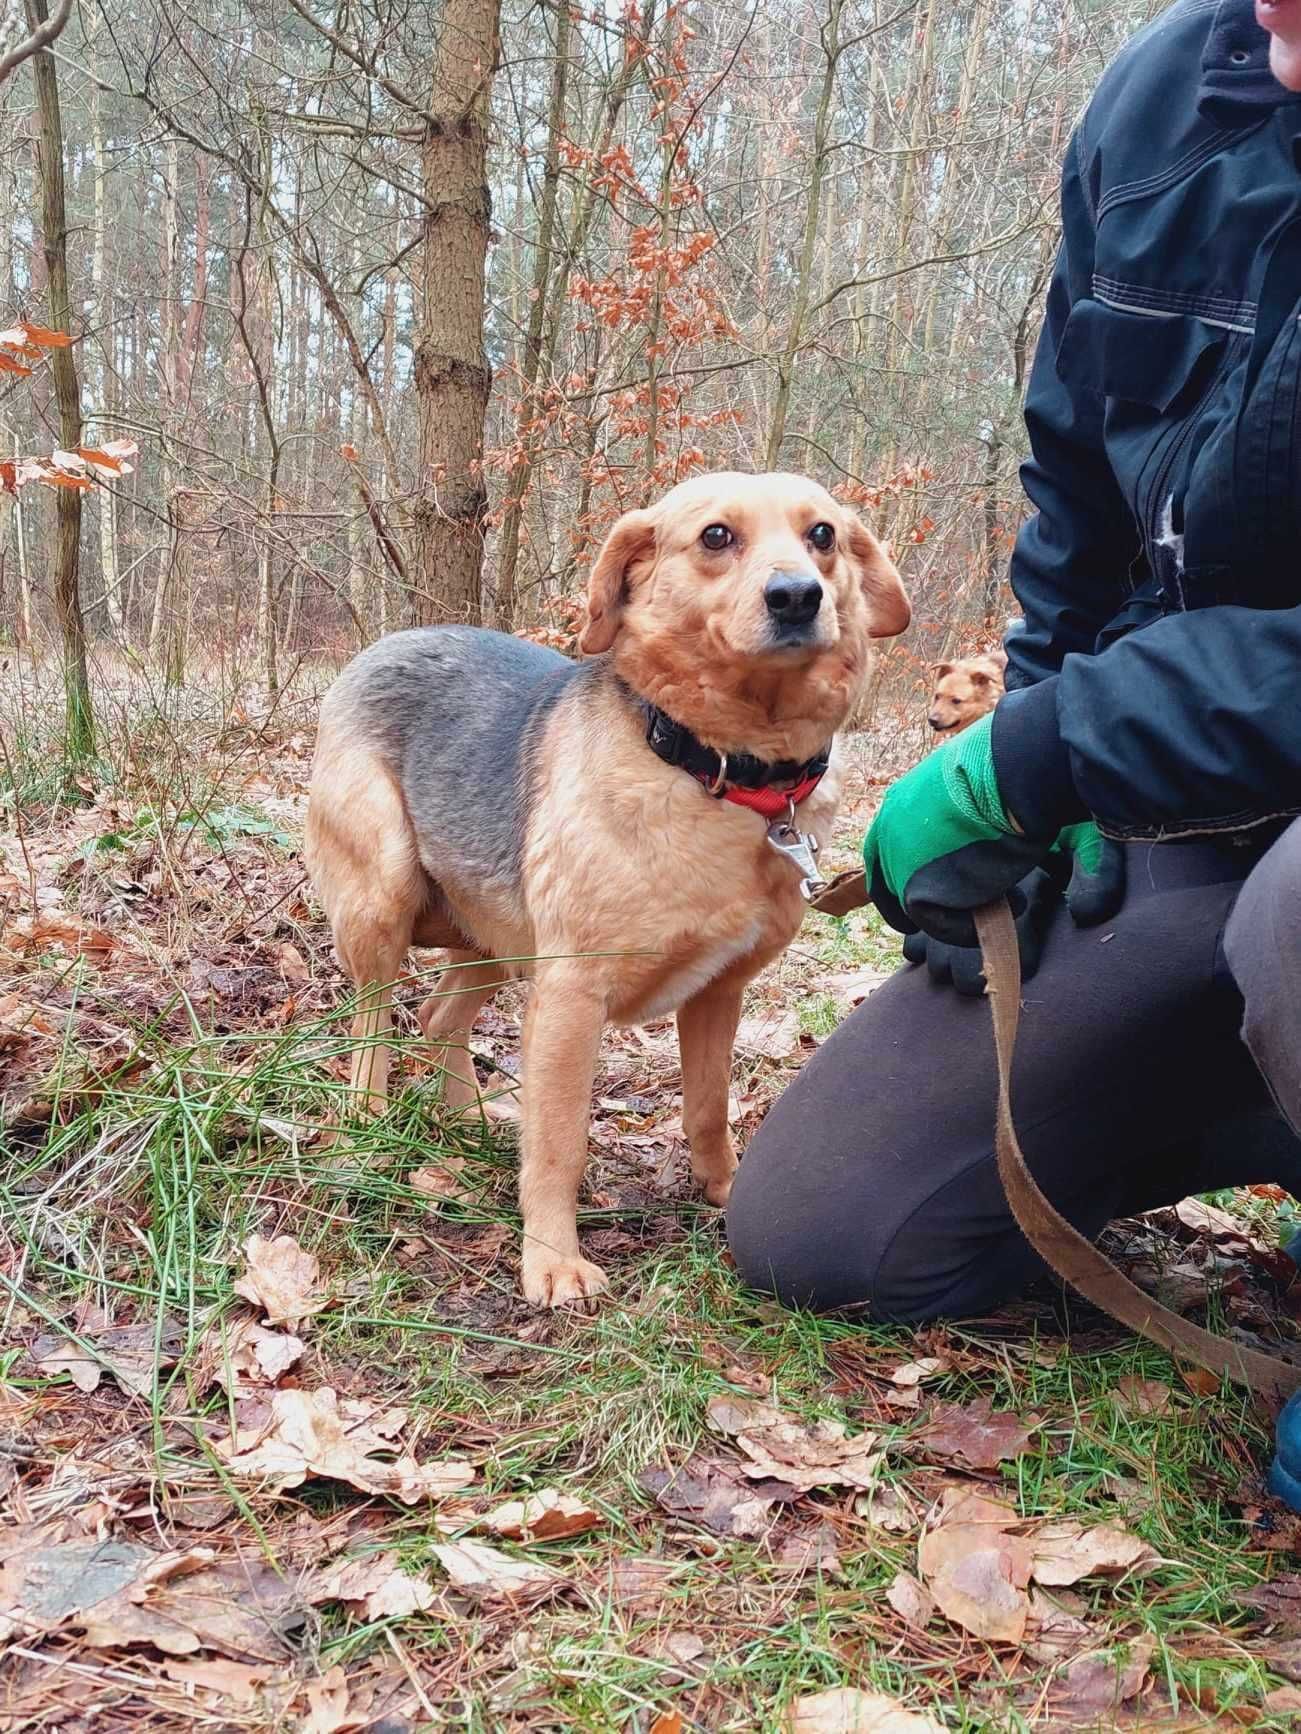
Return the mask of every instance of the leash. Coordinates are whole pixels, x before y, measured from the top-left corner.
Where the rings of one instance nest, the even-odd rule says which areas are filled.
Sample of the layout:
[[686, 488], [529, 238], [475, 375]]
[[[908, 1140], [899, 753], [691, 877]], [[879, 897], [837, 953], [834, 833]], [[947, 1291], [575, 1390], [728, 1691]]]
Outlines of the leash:
[[[1068, 1222], [1046, 1198], [1030, 1172], [1019, 1143], [1011, 1105], [1011, 1071], [1020, 1018], [1021, 970], [1015, 926], [1008, 902], [1001, 900], [973, 910], [992, 1016], [998, 1080], [995, 1146], [999, 1175], [1010, 1210], [1020, 1229], [1047, 1266], [1101, 1310], [1177, 1358], [1192, 1362], [1265, 1396], [1280, 1397], [1301, 1391], [1301, 1365], [1227, 1340], [1189, 1322], [1139, 1289], [1093, 1242]], [[838, 875], [811, 904], [823, 913], [842, 915], [868, 902], [860, 869]]]
[[1052, 1270], [1103, 1311], [1171, 1353], [1264, 1395], [1279, 1396], [1301, 1390], [1301, 1366], [1233, 1342], [1196, 1326], [1143, 1292], [1091, 1241], [1070, 1224], [1045, 1197], [1026, 1165], [1015, 1127], [1010, 1100], [1011, 1069], [1020, 1016], [1020, 958], [1013, 918], [1007, 902], [1001, 900], [973, 911], [991, 1008], [998, 1070], [998, 1100], [995, 1143], [999, 1175], [1012, 1213], [1027, 1239]]

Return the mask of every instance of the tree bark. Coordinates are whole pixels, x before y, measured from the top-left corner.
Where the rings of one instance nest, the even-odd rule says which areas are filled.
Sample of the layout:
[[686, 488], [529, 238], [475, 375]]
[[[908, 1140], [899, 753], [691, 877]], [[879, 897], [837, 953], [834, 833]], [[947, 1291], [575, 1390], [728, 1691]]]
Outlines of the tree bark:
[[[82, 506], [80, 490], [60, 487], [56, 499], [57, 526], [53, 589], [64, 659], [65, 709], [64, 752], [69, 767], [80, 765], [94, 755], [95, 731], [87, 668], [86, 641], [79, 586], [79, 552]], [[46, 265], [51, 322], [57, 330], [70, 333], [72, 321], [67, 269], [67, 219], [64, 183], [63, 140], [56, 62], [47, 48], [32, 57], [40, 127], [37, 151], [41, 189], [42, 249]], [[51, 368], [60, 419], [60, 439], [63, 449], [73, 449], [81, 443], [81, 400], [73, 348], [63, 346], [52, 351]], [[28, 23], [35, 34], [50, 22], [47, 0], [27, 0]]]
[[564, 127], [569, 58], [570, 17], [569, 0], [561, 0], [556, 10], [555, 58], [549, 104], [548, 127], [527, 330], [524, 345], [521, 395], [517, 413], [519, 454], [510, 472], [501, 535], [496, 604], [496, 623], [502, 630], [510, 630], [515, 618], [518, 557], [525, 502], [536, 457], [535, 421], [538, 413], [538, 387], [541, 370], [542, 346], [553, 262], [553, 246], [560, 176], [560, 143]]
[[[94, 170], [94, 222], [92, 264], [93, 307], [100, 330], [100, 377], [99, 426], [111, 424], [115, 382], [113, 362], [113, 298], [107, 271], [107, 160], [100, 79], [96, 76], [91, 81], [91, 112]], [[120, 642], [124, 635], [125, 621], [116, 554], [115, 498], [111, 488], [100, 488], [97, 500], [101, 582], [111, 633]], [[100, 62], [99, 37], [104, 15], [99, 8], [93, 8], [89, 44], [93, 66], [97, 73]]]
[[422, 182], [425, 199], [420, 326], [414, 357], [420, 426], [420, 492], [414, 515], [416, 606], [421, 620], [476, 622], [481, 618], [481, 571], [487, 499], [482, 470], [483, 432], [492, 375], [483, 348], [485, 270], [491, 218], [486, 158], [490, 92], [498, 54], [499, 0], [446, 0], [433, 70], [430, 110], [423, 151]]

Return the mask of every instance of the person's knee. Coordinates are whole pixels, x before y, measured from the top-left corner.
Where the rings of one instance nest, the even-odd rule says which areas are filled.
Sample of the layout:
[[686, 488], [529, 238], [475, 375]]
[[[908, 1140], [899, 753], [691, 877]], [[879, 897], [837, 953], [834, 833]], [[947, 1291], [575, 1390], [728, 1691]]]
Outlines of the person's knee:
[[882, 1321], [919, 1322], [939, 1316], [943, 1284], [927, 1285], [925, 1270], [914, 1260], [902, 1261], [890, 1255], [904, 1223], [883, 1197], [851, 1207], [844, 1198], [809, 1192], [800, 1182], [798, 1163], [792, 1162], [779, 1177], [766, 1168], [763, 1151], [752, 1148], [740, 1165], [727, 1211], [725, 1230], [738, 1273], [748, 1287], [774, 1296], [785, 1305], [823, 1312], [853, 1308]]

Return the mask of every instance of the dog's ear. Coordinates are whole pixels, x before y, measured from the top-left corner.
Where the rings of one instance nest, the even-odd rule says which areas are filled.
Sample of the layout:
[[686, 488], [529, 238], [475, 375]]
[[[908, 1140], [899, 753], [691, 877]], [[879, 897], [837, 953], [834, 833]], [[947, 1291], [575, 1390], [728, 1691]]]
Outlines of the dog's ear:
[[944, 661], [933, 664], [932, 669], [933, 678], [938, 681], [946, 677], [953, 672], [955, 665], [952, 661]]
[[593, 655], [609, 650], [619, 631], [623, 606], [627, 596], [630, 567], [654, 553], [655, 516], [648, 510], [633, 510], [621, 517], [611, 529], [592, 569], [587, 591], [587, 618], [579, 640], [579, 647], [584, 654]]
[[911, 609], [898, 571], [867, 527], [856, 515], [850, 513], [848, 539], [849, 550], [859, 569], [860, 581], [868, 603], [870, 618], [869, 634], [874, 638], [895, 636], [906, 630], [911, 618]]
[[988, 688], [992, 683], [992, 677], [989, 673], [979, 669], [972, 669], [969, 674], [972, 685], [979, 689]]

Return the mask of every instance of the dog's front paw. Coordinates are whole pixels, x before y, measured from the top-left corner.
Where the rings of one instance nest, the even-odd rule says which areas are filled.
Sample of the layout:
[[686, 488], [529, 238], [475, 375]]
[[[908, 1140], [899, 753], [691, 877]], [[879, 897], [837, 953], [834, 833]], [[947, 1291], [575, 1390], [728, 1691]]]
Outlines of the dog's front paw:
[[565, 1257], [538, 1250], [525, 1253], [522, 1262], [522, 1286], [525, 1297], [534, 1307], [551, 1308], [576, 1304], [593, 1311], [594, 1298], [609, 1288], [608, 1278], [598, 1266], [578, 1256]]
[[728, 1203], [738, 1164], [734, 1153], [728, 1151], [723, 1157], [710, 1162], [708, 1166], [693, 1166], [693, 1177], [709, 1203], [721, 1208]]

